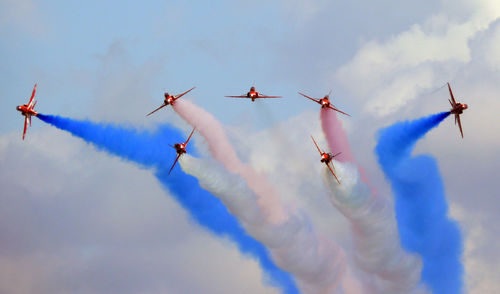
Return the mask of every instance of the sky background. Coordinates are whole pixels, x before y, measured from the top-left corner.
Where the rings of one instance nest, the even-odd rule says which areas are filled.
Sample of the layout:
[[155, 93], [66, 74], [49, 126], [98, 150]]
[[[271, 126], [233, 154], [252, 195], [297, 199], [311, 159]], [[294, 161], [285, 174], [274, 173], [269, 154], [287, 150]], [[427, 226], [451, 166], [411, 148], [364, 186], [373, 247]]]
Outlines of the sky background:
[[[216, 1], [162, 1], [134, 2], [0, 0], [0, 293], [279, 293], [268, 285], [256, 262], [240, 253], [230, 241], [212, 236], [191, 220], [186, 212], [162, 189], [151, 172], [101, 152], [86, 143], [34, 119], [25, 141], [21, 141], [22, 119], [14, 106], [26, 103], [36, 82], [39, 112], [150, 128], [167, 121], [187, 132], [190, 128], [169, 108], [145, 119], [145, 115], [163, 102], [163, 92], [180, 93], [194, 86], [198, 87], [185, 97], [213, 114], [225, 126], [241, 158], [248, 161], [276, 182], [287, 202], [307, 210], [319, 232], [332, 236], [348, 249], [350, 242], [345, 221], [316, 186], [321, 184], [315, 164], [316, 157], [307, 136], [314, 133], [322, 143], [317, 105], [298, 95], [297, 90], [318, 98], [332, 90], [332, 103], [353, 116], [343, 120], [354, 154], [382, 195], [391, 193], [373, 153], [377, 130], [398, 120], [411, 119], [449, 109], [446, 81], [451, 83], [456, 99], [470, 105], [462, 117], [464, 140], [450, 117], [418, 144], [416, 151], [430, 153], [438, 160], [451, 209], [450, 216], [459, 222], [465, 238], [464, 262], [467, 294], [494, 293], [500, 279], [498, 250], [500, 245], [498, 175], [500, 142], [499, 121], [500, 97], [500, 3], [494, 0], [388, 1]], [[283, 96], [282, 100], [249, 102], [222, 97], [246, 93], [252, 84], [265, 94]], [[279, 175], [285, 168], [301, 182], [294, 185]], [[204, 142], [195, 135], [194, 144], [207, 155]], [[279, 150], [289, 152], [283, 162]], [[277, 148], [264, 148], [266, 142]]]

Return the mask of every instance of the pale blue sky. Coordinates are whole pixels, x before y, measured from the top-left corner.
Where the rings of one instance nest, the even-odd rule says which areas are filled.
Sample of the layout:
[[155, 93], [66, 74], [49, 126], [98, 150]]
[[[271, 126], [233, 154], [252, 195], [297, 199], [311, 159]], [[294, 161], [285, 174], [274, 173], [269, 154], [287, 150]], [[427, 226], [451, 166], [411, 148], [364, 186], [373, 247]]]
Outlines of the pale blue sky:
[[[261, 92], [285, 96], [285, 100], [271, 102], [280, 107], [270, 109], [280, 121], [300, 112], [302, 108], [313, 109], [314, 105], [308, 104], [295, 93], [300, 90], [318, 97], [333, 89], [336, 96], [345, 92], [334, 82], [325, 78], [353, 56], [362, 39], [383, 38], [395, 31], [405, 29], [431, 10], [416, 0], [396, 8], [389, 4], [368, 4], [363, 1], [320, 3], [309, 13], [306, 2], [268, 1], [247, 2], [243, 1], [151, 1], [140, 3], [135, 1], [117, 2], [88, 1], [84, 2], [62, 1], [7, 1], [2, 4], [2, 13], [7, 19], [2, 22], [0, 48], [1, 63], [0, 74], [1, 116], [3, 120], [0, 132], [9, 132], [19, 127], [17, 116], [10, 108], [25, 101], [35, 81], [39, 83], [38, 109], [43, 112], [69, 115], [75, 117], [92, 116], [93, 103], [106, 86], [100, 85], [98, 80], [120, 73], [125, 76], [115, 82], [127, 89], [133, 88], [126, 77], [142, 65], [155, 66], [155, 71], [139, 76], [149, 84], [138, 93], [142, 97], [123, 97], [123, 102], [112, 111], [127, 109], [128, 99], [143, 100], [144, 112], [161, 101], [163, 91], [180, 92], [194, 85], [197, 102], [225, 122], [231, 122], [248, 109], [249, 103], [228, 101], [222, 95], [243, 93], [254, 83]], [[352, 112], [357, 112], [347, 99], [339, 98], [336, 103]], [[104, 56], [113, 59], [115, 67], [108, 69]], [[124, 56], [117, 57], [111, 48], [119, 48]], [[117, 68], [124, 63], [131, 65], [124, 68]]]

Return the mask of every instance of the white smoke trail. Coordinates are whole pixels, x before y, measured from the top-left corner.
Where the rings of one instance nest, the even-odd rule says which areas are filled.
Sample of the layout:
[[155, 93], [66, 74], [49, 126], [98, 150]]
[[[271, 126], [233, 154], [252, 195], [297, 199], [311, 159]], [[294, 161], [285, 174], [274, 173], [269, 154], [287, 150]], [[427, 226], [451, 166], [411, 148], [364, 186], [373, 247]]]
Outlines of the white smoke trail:
[[392, 205], [386, 198], [378, 197], [371, 193], [367, 185], [361, 181], [356, 167], [352, 164], [335, 162], [336, 173], [341, 179], [340, 186], [325, 167], [323, 177], [324, 181], [329, 191], [329, 197], [332, 204], [347, 218], [351, 225], [354, 245], [354, 263], [367, 274], [363, 279], [368, 282], [375, 293], [393, 294], [400, 293], [429, 293], [419, 283], [421, 279], [422, 261], [417, 255], [407, 253], [400, 245], [400, 240]]
[[186, 154], [180, 161], [181, 167], [185, 172], [194, 176], [199, 180], [200, 185], [221, 199], [231, 213], [238, 217], [248, 233], [268, 247], [274, 260], [279, 267], [294, 274], [299, 286], [304, 293], [344, 293], [340, 287], [346, 268], [345, 255], [342, 249], [328, 239], [319, 238], [313, 230], [307, 217], [286, 207], [282, 208], [287, 214], [286, 221], [279, 223], [269, 222], [266, 215], [259, 202], [259, 196], [247, 186], [245, 179], [236, 174], [230, 172], [213, 160], [197, 159]]
[[283, 205], [280, 198], [266, 179], [257, 173], [249, 166], [242, 163], [237, 156], [235, 151], [228, 139], [222, 126], [215, 117], [201, 108], [186, 100], [177, 101], [173, 106], [174, 110], [185, 120], [191, 125], [204, 137], [208, 144], [210, 152], [215, 159], [224, 165], [224, 167], [233, 173], [240, 174], [247, 182], [248, 187], [253, 190], [257, 196], [263, 210], [265, 210], [268, 221], [278, 223], [285, 221], [287, 217], [286, 212], [283, 211]]

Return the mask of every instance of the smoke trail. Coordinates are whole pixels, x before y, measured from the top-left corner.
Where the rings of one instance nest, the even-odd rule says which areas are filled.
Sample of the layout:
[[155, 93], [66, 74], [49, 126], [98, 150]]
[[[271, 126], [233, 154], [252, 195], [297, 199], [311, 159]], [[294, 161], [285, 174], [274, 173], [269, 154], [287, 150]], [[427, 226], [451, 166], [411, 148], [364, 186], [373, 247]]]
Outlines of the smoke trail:
[[[400, 240], [393, 210], [387, 198], [379, 196], [374, 188], [369, 189], [365, 183], [369, 183], [364, 173], [361, 173], [361, 182], [358, 171], [361, 167], [356, 168], [353, 164], [347, 164], [336, 163], [338, 175], [342, 178], [342, 184], [339, 186], [326, 168], [323, 178], [330, 193], [330, 202], [346, 217], [350, 224], [354, 245], [354, 262], [364, 272], [363, 279], [371, 293], [421, 293], [426, 291], [419, 285], [422, 266], [421, 259], [415, 255], [409, 254], [400, 246]], [[320, 116], [323, 130], [332, 151], [340, 151], [347, 155], [339, 161], [354, 162], [346, 135], [336, 112], [328, 109], [322, 109]]]
[[322, 128], [327, 140], [330, 151], [334, 153], [343, 152], [335, 158], [341, 162], [354, 162], [354, 161], [346, 134], [344, 131], [341, 121], [337, 117], [337, 112], [328, 108], [321, 108], [320, 115], [321, 122]]
[[242, 175], [246, 180], [249, 187], [259, 196], [259, 200], [261, 207], [265, 210], [269, 220], [273, 222], [278, 223], [286, 220], [286, 212], [283, 211], [283, 206], [279, 197], [275, 192], [273, 187], [268, 183], [266, 178], [258, 174], [249, 166], [242, 163], [237, 156], [222, 127], [215, 117], [201, 108], [186, 100], [177, 101], [173, 106], [174, 110], [186, 121], [191, 125], [197, 129], [200, 134], [204, 137], [208, 144], [210, 152], [215, 159], [223, 164], [225, 168], [234, 173]]
[[284, 293], [298, 293], [294, 280], [289, 274], [276, 267], [272, 261], [266, 248], [254, 239], [246, 234], [239, 224], [235, 217], [230, 214], [220, 200], [214, 197], [208, 192], [200, 188], [196, 179], [183, 173], [177, 168], [173, 169], [171, 175], [167, 176], [170, 167], [175, 158], [175, 152], [169, 148], [168, 144], [186, 140], [178, 131], [166, 125], [162, 125], [154, 132], [141, 132], [132, 128], [126, 128], [114, 125], [97, 123], [84, 120], [74, 120], [57, 116], [39, 114], [38, 116], [41, 120], [84, 140], [101, 150], [139, 164], [142, 168], [154, 168], [156, 176], [165, 189], [172, 191], [175, 198], [191, 215], [199, 224], [220, 236], [227, 236], [237, 244], [240, 251], [257, 258], [261, 266], [270, 277], [272, 286], [281, 288]]
[[[213, 156], [218, 161], [229, 171], [241, 177], [252, 192], [255, 203], [251, 204], [258, 215], [256, 224], [245, 218], [245, 214], [249, 212], [244, 208], [240, 210], [235, 209], [231, 210], [235, 215], [246, 222], [246, 226], [251, 235], [267, 245], [279, 266], [294, 274], [298, 281], [300, 286], [309, 293], [323, 293], [329, 289], [337, 288], [345, 269], [344, 255], [342, 250], [336, 245], [320, 239], [312, 232], [309, 220], [304, 217], [300, 217], [282, 204], [279, 196], [265, 178], [254, 171], [250, 166], [246, 166], [240, 162], [221, 125], [213, 116], [186, 100], [182, 100], [174, 105], [174, 110], [191, 125], [197, 128], [208, 143]], [[225, 184], [223, 180], [231, 178], [226, 171], [224, 176], [214, 179], [211, 169], [197, 169], [197, 165], [187, 165], [184, 161], [183, 165], [189, 173], [195, 174], [198, 179], [209, 189], [225, 200], [228, 207], [235, 207], [230, 201], [238, 201], [234, 194], [249, 192], [242, 191], [227, 194], [231, 195], [224, 198], [220, 194], [225, 191], [218, 186]]]
[[[332, 110], [328, 108], [321, 108], [320, 117], [323, 132], [325, 135], [329, 147], [331, 152], [335, 153], [342, 152], [342, 153], [335, 157], [336, 160], [342, 162], [349, 162], [354, 163], [355, 161], [351, 151], [350, 146], [348, 139], [341, 122], [337, 116], [337, 112]], [[358, 165], [358, 169], [361, 175], [361, 180], [364, 182], [369, 184], [369, 181], [364, 170], [362, 166]], [[372, 193], [376, 193], [376, 188], [373, 186], [371, 186]]]
[[328, 169], [324, 169], [323, 179], [330, 193], [330, 201], [348, 220], [351, 225], [354, 245], [354, 260], [357, 266], [367, 274], [363, 279], [370, 289], [370, 293], [394, 294], [399, 293], [421, 293], [425, 291], [418, 287], [422, 265], [421, 260], [416, 256], [406, 253], [401, 247], [395, 219], [390, 203], [384, 198], [378, 197], [371, 193], [366, 184], [362, 182], [355, 166], [349, 163], [335, 163], [336, 171], [341, 179], [341, 186], [334, 179]]
[[268, 246], [272, 255], [279, 266], [296, 274], [299, 285], [305, 293], [337, 293], [340, 280], [345, 269], [343, 252], [334, 244], [326, 239], [322, 240], [317, 237], [311, 227], [303, 224], [309, 222], [304, 215], [289, 212], [287, 221], [279, 224], [274, 224], [267, 221], [258, 201], [258, 197], [247, 185], [245, 179], [224, 169], [220, 164], [212, 160], [200, 159], [187, 155], [181, 163], [183, 170], [199, 179], [200, 185], [221, 199], [231, 213], [237, 216], [244, 227], [250, 234]]
[[411, 153], [417, 141], [448, 116], [450, 112], [444, 112], [412, 121], [399, 122], [380, 131], [377, 145], [375, 149], [379, 163], [390, 182], [395, 196], [395, 208], [402, 245], [406, 250], [420, 254], [423, 260], [422, 281], [428, 285], [435, 294], [450, 294], [461, 293], [462, 289], [463, 267], [460, 260], [463, 245], [459, 228], [455, 222], [447, 218], [448, 206], [445, 198], [443, 183], [435, 159], [428, 155], [419, 155], [411, 158]]

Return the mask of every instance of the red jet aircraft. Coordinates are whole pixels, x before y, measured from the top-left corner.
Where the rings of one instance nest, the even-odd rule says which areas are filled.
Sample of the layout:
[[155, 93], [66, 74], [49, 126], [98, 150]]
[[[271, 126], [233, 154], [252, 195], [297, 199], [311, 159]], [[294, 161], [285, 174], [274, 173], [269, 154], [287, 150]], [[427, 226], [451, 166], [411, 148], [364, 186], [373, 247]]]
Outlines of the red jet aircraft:
[[31, 97], [28, 103], [29, 104], [24, 104], [16, 107], [16, 110], [20, 111], [23, 116], [25, 116], [24, 128], [23, 133], [22, 139], [24, 140], [27, 129], [27, 127], [28, 123], [31, 127], [31, 116], [36, 116], [39, 114], [34, 110], [35, 104], [36, 106], [36, 101], [34, 101], [34, 98], [36, 90], [37, 84], [35, 84], [35, 85], [32, 92]]
[[168, 105], [173, 105], [177, 99], [181, 98], [181, 97], [189, 92], [195, 88], [195, 86], [187, 91], [181, 94], [177, 95], [171, 95], [167, 92], [164, 93], [164, 98], [165, 96], [164, 103], [164, 104], [153, 111], [146, 116], [148, 116], [152, 114], [162, 108]]
[[172, 146], [173, 145], [168, 145], [175, 149], [177, 154], [177, 157], [174, 162], [171, 168], [170, 169], [168, 174], [170, 174], [170, 173], [176, 164], [182, 154], [186, 153], [186, 147], [189, 141], [195, 130], [195, 128], [194, 127], [186, 142], [182, 143], [177, 143]]
[[306, 95], [300, 92], [297, 92], [301, 95], [321, 105], [322, 108], [329, 108], [336, 111], [346, 115], [350, 116], [350, 115], [340, 110], [333, 105], [329, 100], [329, 98], [331, 91], [330, 92], [330, 93], [322, 98], [321, 99], [317, 98], [313, 98]]
[[250, 91], [245, 94], [247, 95], [233, 96], [226, 96], [224, 97], [237, 98], [250, 98], [254, 103], [255, 99], [262, 98], [283, 98], [280, 96], [270, 96], [264, 95], [256, 91], [255, 87], [253, 85], [250, 89]]
[[459, 123], [458, 124], [459, 128], [462, 138], [463, 138], [463, 134], [460, 117], [460, 114], [462, 114], [464, 110], [468, 108], [468, 104], [457, 103], [455, 100], [449, 83], [446, 84], [448, 84], [449, 92], [451, 97], [451, 101], [449, 98], [450, 105], [451, 103], [452, 108], [450, 111], [450, 113], [455, 115], [455, 124]]
[[330, 170], [333, 175], [339, 184], [340, 184], [340, 182], [333, 170], [332, 167], [334, 168], [332, 162], [332, 166], [331, 168], [330, 163], [334, 157], [338, 156], [342, 152], [338, 152], [337, 154], [328, 153], [324, 152], [320, 149], [312, 136], [311, 137], [312, 139], [321, 156], [321, 162], [325, 163]]

